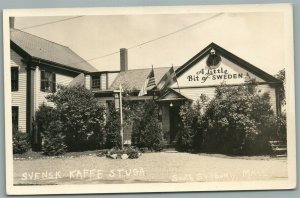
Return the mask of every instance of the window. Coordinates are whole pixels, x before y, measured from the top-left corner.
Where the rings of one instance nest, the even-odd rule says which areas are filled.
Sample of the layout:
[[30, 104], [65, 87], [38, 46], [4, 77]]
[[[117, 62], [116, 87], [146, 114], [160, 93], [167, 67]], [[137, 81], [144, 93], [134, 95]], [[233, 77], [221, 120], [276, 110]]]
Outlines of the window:
[[41, 91], [48, 92], [55, 92], [56, 90], [56, 76], [54, 72], [42, 71], [41, 72]]
[[11, 70], [11, 91], [18, 91], [19, 79], [19, 71], [18, 67], [12, 67]]
[[18, 125], [19, 113], [19, 107], [17, 106], [12, 106], [12, 124], [13, 130], [18, 129]]
[[92, 76], [92, 89], [100, 89], [100, 75], [98, 76]]

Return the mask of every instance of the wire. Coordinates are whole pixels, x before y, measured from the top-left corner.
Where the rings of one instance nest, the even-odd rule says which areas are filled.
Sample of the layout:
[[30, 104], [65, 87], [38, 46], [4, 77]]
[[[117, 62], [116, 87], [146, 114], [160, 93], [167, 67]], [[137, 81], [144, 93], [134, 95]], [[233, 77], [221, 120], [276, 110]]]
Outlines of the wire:
[[192, 24], [184, 27], [175, 31], [164, 35], [153, 39], [136, 45], [130, 47], [127, 49], [133, 49], [149, 43], [156, 41], [161, 39], [172, 35], [185, 30], [193, 27], [211, 19], [219, 16], [223, 14], [224, 13], [219, 13], [217, 14], [212, 16], [205, 19]]
[[[129, 50], [140, 47], [142, 46], [150, 43], [164, 38], [172, 35], [185, 30], [193, 27], [207, 21], [219, 16], [225, 13], [218, 13], [218, 14], [211, 16], [205, 19], [194, 23], [190, 25], [184, 27], [175, 31], [158, 37], [147, 41], [145, 42], [134, 45], [126, 49], [128, 49]], [[83, 62], [87, 62], [99, 59], [113, 55], [119, 53], [119, 51], [115, 51], [108, 54], [106, 54], [102, 56], [96, 57], [89, 59], [87, 59], [84, 61], [72, 63], [73, 64], [75, 64]]]
[[12, 30], [11, 32], [13, 32], [23, 30], [34, 28], [43, 26], [47, 25], [61, 22], [77, 18], [84, 17], [82, 16], [75, 16], [77, 17], [72, 17], [60, 20], [54, 21], [53, 21], [46, 23], [35, 25], [23, 28], [17, 29]]
[[[198, 25], [202, 23], [224, 14], [225, 13], [219, 13], [217, 14], [200, 21], [194, 23], [190, 25], [184, 27], [177, 30], [150, 40], [132, 46], [127, 48], [129, 50], [140, 47], [142, 46], [150, 43], [167, 37], [177, 33], [193, 27]], [[75, 16], [77, 17], [72, 17], [60, 20], [50, 22], [36, 25], [23, 28], [19, 29], [15, 29], [10, 32], [12, 32], [29, 29], [43, 26], [47, 25], [61, 22], [74, 19], [77, 18], [84, 17], [82, 16]], [[119, 53], [119, 51], [115, 51], [104, 55], [88, 59], [79, 62], [71, 63], [69, 64], [76, 64], [95, 60], [114, 55], [115, 54]]]

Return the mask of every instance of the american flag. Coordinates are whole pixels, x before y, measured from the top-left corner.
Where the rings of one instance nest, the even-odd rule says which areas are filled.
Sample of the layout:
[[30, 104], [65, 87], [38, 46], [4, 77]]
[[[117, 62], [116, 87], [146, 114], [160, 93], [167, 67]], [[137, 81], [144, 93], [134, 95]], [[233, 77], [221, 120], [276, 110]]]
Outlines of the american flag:
[[152, 68], [148, 76], [147, 75], [147, 79], [146, 79], [144, 84], [140, 91], [138, 96], [142, 96], [147, 94], [147, 90], [149, 90], [153, 88], [155, 85], [156, 87], [155, 80], [155, 79], [153, 67]]
[[177, 78], [173, 67], [173, 65], [168, 72], [164, 75], [157, 85], [157, 87], [160, 91], [162, 93], [166, 91], [168, 87], [172, 85], [173, 83], [177, 82]]

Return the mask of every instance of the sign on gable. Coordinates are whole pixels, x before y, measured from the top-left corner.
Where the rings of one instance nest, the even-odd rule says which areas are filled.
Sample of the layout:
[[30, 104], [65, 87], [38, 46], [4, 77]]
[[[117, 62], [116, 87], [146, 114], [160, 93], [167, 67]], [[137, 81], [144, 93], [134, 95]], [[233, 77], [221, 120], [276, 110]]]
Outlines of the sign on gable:
[[[179, 76], [177, 80], [180, 87], [199, 87], [204, 86], [219, 85], [223, 83], [230, 85], [231, 84], [240, 84], [245, 83], [250, 80], [254, 79], [258, 82], [264, 82], [264, 80], [244, 69], [234, 63], [223, 57], [221, 57], [221, 61], [217, 66], [213, 67], [208, 67], [206, 61], [208, 56], [204, 58], [184, 73], [180, 76]], [[174, 83], [171, 87], [178, 87]]]

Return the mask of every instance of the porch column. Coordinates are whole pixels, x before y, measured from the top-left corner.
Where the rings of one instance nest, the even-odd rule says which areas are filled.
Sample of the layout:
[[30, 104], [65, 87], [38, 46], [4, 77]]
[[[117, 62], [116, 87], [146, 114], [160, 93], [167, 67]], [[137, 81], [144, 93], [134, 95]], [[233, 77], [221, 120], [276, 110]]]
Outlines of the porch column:
[[166, 137], [168, 137], [167, 141], [168, 143], [170, 139], [170, 120], [169, 109], [169, 105], [168, 103], [164, 103], [162, 106], [162, 129], [164, 133], [168, 133], [169, 135]]
[[35, 66], [30, 62], [28, 62], [26, 67], [27, 73], [26, 92], [26, 103], [27, 107], [26, 112], [26, 130], [28, 134], [31, 134], [32, 140], [31, 138], [32, 144], [38, 144], [36, 134], [34, 134], [33, 121], [34, 123], [34, 107], [35, 109], [34, 102], [34, 95], [35, 97], [34, 90], [35, 79], [34, 77], [36, 66]]

